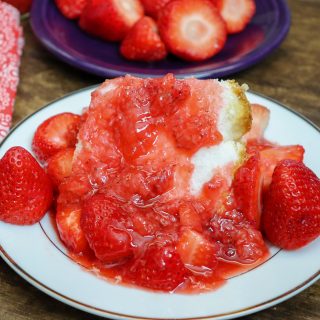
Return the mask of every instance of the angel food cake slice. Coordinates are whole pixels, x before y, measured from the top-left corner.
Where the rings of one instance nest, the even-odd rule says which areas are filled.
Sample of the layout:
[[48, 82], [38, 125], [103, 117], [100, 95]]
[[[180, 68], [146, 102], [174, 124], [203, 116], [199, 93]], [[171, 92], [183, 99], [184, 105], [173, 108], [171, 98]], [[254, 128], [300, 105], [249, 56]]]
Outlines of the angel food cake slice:
[[77, 230], [74, 243], [81, 239], [80, 246], [69, 246], [74, 253], [84, 255], [88, 252], [94, 252], [94, 265], [104, 269], [108, 266], [108, 272], [124, 282], [158, 290], [170, 291], [178, 288], [204, 288], [216, 285], [224, 280], [227, 262], [253, 263], [262, 258], [266, 251], [261, 235], [234, 206], [232, 184], [235, 171], [246, 159], [245, 147], [239, 140], [251, 127], [251, 109], [245, 95], [245, 89], [233, 81], [203, 80], [189, 79], [180, 81], [170, 74], [160, 79], [142, 79], [129, 76], [105, 81], [92, 95], [91, 103], [85, 115], [85, 120], [80, 129], [72, 166], [72, 174], [59, 186], [57, 221], [62, 239], [68, 239], [61, 224], [61, 213], [68, 216]]

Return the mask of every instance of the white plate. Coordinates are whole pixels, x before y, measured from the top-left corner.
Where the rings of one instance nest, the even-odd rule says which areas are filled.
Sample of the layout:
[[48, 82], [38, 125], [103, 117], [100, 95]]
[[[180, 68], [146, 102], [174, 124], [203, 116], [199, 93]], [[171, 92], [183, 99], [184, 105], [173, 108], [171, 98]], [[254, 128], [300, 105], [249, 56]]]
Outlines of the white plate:
[[[283, 301], [302, 291], [320, 278], [320, 238], [301, 250], [289, 252], [271, 247], [272, 256], [267, 262], [246, 273], [228, 280], [227, 284], [216, 291], [203, 294], [188, 295], [156, 293], [112, 284], [86, 271], [66, 256], [64, 247], [54, 232], [49, 218], [45, 217], [39, 224], [27, 227], [21, 227], [0, 223], [0, 253], [3, 258], [16, 272], [33, 285], [51, 296], [74, 307], [97, 315], [119, 319], [228, 319], [246, 315], [267, 308]], [[249, 100], [253, 103], [259, 103], [268, 107], [271, 111], [271, 121], [266, 133], [268, 139], [283, 144], [301, 144], [306, 148], [305, 162], [319, 177], [320, 173], [320, 130], [301, 116], [276, 102], [254, 93], [248, 93]], [[48, 117], [66, 111], [80, 113], [83, 107], [89, 105], [90, 94], [94, 87], [90, 87], [62, 98], [42, 108], [18, 125], [1, 144], [0, 157], [12, 146], [19, 145], [31, 151], [31, 143], [34, 131]]]

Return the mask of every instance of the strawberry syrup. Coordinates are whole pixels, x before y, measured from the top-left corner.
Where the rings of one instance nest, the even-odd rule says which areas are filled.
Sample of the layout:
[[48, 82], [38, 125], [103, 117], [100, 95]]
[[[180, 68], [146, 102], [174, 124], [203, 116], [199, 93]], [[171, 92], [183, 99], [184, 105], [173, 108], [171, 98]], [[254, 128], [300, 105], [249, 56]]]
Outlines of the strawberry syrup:
[[[82, 207], [81, 226], [93, 252], [70, 253], [71, 258], [85, 268], [113, 282], [168, 292], [196, 293], [219, 288], [230, 277], [247, 271], [266, 260], [269, 254], [260, 232], [237, 210], [232, 188], [227, 182], [233, 174], [234, 166], [227, 165], [196, 194], [189, 194], [189, 184], [194, 168], [192, 157], [200, 148], [218, 145], [222, 142], [222, 136], [217, 128], [217, 117], [219, 113], [221, 86], [216, 82], [194, 82], [193, 86], [201, 86], [193, 92], [187, 83], [169, 76], [158, 80], [138, 80], [128, 77], [114, 80], [114, 85], [122, 81], [119, 89], [111, 90], [108, 84], [94, 92], [87, 119], [79, 131], [81, 146], [73, 163], [73, 174], [59, 186], [58, 208], [71, 203], [80, 203]], [[209, 103], [201, 93], [206, 91], [217, 101]], [[213, 110], [208, 107], [213, 105], [219, 106]]]

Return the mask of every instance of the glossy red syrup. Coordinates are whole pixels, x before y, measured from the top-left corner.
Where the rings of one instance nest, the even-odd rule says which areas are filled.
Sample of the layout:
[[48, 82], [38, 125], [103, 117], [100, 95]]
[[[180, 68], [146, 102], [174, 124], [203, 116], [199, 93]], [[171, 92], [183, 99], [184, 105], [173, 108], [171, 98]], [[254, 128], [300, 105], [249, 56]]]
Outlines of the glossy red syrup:
[[[193, 168], [191, 158], [200, 148], [219, 144], [223, 139], [216, 125], [220, 109], [223, 89], [216, 81], [203, 82], [176, 80], [170, 75], [161, 79], [145, 80], [128, 77], [113, 80], [112, 86], [119, 86], [112, 89], [106, 85], [95, 92], [86, 120], [79, 133], [81, 146], [77, 148], [71, 176], [60, 185], [59, 205], [74, 203], [80, 204], [82, 208], [81, 225], [92, 251], [78, 254], [71, 252], [72, 258], [87, 269], [94, 271], [114, 282], [168, 292], [198, 292], [218, 288], [231, 276], [252, 268], [266, 259], [268, 252], [260, 231], [255, 229], [237, 209], [237, 205], [233, 199], [233, 192], [224, 175], [217, 175], [205, 185], [199, 194], [192, 196], [188, 190]], [[232, 174], [231, 167], [227, 174]]]

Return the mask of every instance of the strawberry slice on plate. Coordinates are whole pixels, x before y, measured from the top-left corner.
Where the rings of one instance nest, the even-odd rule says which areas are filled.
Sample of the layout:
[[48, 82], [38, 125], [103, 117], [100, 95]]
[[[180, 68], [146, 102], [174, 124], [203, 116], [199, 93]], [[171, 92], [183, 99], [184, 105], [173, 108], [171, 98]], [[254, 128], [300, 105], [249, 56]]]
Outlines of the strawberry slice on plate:
[[120, 48], [121, 54], [125, 57], [130, 60], [139, 61], [156, 61], [161, 60], [165, 58], [167, 54], [167, 50], [158, 33], [158, 29], [156, 24], [152, 18], [148, 17], [143, 17], [135, 24], [127, 34], [122, 43]]
[[89, 250], [89, 246], [84, 233], [82, 229], [80, 224], [81, 218], [81, 206], [76, 203], [74, 204], [59, 204], [57, 208], [56, 219], [57, 226], [59, 233], [60, 237], [64, 243], [72, 252], [77, 253], [85, 252]]
[[175, 249], [175, 247], [171, 239], [167, 239], [165, 236], [159, 237], [156, 240], [146, 245], [145, 251], [142, 257], [134, 261], [128, 270], [129, 270], [127, 277], [135, 284], [151, 289], [163, 291], [172, 291], [183, 284], [190, 272], [184, 265], [179, 255]]
[[56, 187], [58, 187], [64, 179], [64, 178], [69, 177], [72, 171], [72, 164], [74, 152], [74, 148], [69, 148], [61, 150], [51, 157], [49, 158], [47, 166], [47, 173], [50, 177], [53, 183]]
[[245, 29], [247, 25], [251, 20], [255, 13], [256, 9], [255, 0], [222, 0], [222, 6], [221, 4], [220, 12], [227, 25], [227, 32], [230, 34], [238, 33]]
[[183, 231], [178, 241], [177, 247], [177, 251], [179, 254], [183, 263], [187, 266], [194, 267], [203, 267], [213, 269], [217, 266], [217, 260], [215, 254], [216, 252], [214, 244], [204, 237], [203, 234], [197, 232], [189, 229]]
[[103, 262], [110, 263], [120, 261], [132, 256], [133, 253], [132, 238], [128, 230], [129, 225], [128, 215], [122, 207], [123, 203], [116, 199], [103, 194], [96, 194], [84, 202], [82, 209], [81, 226], [87, 239], [97, 258]]
[[242, 212], [246, 219], [252, 223], [252, 225], [258, 229], [260, 225], [261, 208], [261, 193], [263, 177], [261, 172], [260, 159], [259, 154], [255, 154], [257, 155], [252, 156], [236, 171], [235, 176], [233, 182], [233, 188], [235, 200], [237, 204], [239, 212]]
[[80, 18], [79, 23], [80, 27], [88, 33], [108, 41], [121, 41], [125, 36], [129, 30], [143, 15], [143, 8], [139, 0], [90, 0], [87, 4]]
[[55, 2], [57, 6], [60, 11], [66, 18], [71, 19], [75, 19], [79, 18], [88, 0], [55, 0]]
[[276, 166], [281, 160], [289, 159], [299, 161], [303, 161], [304, 154], [305, 150], [301, 145], [294, 145], [290, 146], [279, 146], [268, 148], [263, 149], [260, 153], [261, 161], [261, 171], [263, 175], [263, 190], [266, 191], [271, 183], [273, 173]]
[[37, 157], [41, 161], [45, 161], [59, 151], [66, 148], [71, 147], [75, 147], [77, 136], [81, 122], [81, 116], [71, 113], [62, 113], [57, 115], [56, 115], [49, 118], [40, 125], [37, 129], [33, 138], [32, 145], [33, 150]]
[[29, 225], [40, 221], [49, 208], [52, 202], [52, 187], [50, 179], [34, 158], [28, 151], [21, 147], [14, 147], [9, 149], [0, 161], [0, 220], [10, 223], [20, 225]]
[[264, 133], [269, 123], [270, 115], [270, 110], [263, 106], [258, 104], [252, 104], [251, 106], [252, 118], [252, 123], [250, 131], [243, 136], [243, 141], [248, 141], [252, 140], [256, 141], [260, 141], [264, 138]]
[[320, 180], [315, 174], [300, 161], [290, 160], [284, 160], [277, 165], [274, 171], [270, 188], [265, 198], [263, 213], [262, 218], [264, 232], [269, 240], [274, 244], [285, 249], [296, 249], [304, 246], [317, 238], [320, 234]]
[[194, 61], [206, 60], [221, 51], [226, 41], [227, 34], [225, 24], [215, 6], [208, 0], [192, 0], [188, 1], [182, 0], [175, 0], [166, 5], [160, 14], [158, 23], [160, 34], [165, 44], [170, 52], [185, 60]]

